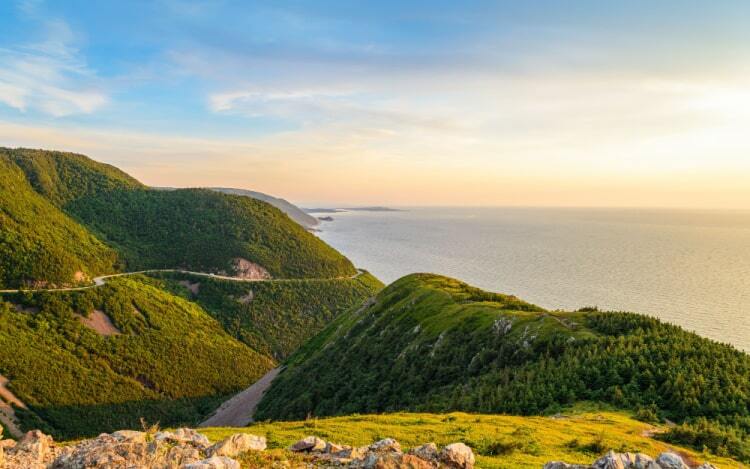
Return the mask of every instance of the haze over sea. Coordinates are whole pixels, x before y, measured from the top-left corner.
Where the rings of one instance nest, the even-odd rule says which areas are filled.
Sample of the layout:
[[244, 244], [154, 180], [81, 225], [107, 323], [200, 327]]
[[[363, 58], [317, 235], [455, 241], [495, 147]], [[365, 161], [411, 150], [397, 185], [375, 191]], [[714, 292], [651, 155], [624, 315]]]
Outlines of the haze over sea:
[[334, 221], [322, 223], [320, 237], [352, 259], [357, 266], [368, 269], [387, 284], [411, 272], [433, 272], [455, 277], [485, 289], [514, 295], [549, 309], [570, 310], [585, 306], [597, 306], [601, 309], [639, 312], [655, 316], [710, 338], [750, 351], [750, 211], [518, 208], [410, 208], [400, 212], [345, 212], [333, 214]]

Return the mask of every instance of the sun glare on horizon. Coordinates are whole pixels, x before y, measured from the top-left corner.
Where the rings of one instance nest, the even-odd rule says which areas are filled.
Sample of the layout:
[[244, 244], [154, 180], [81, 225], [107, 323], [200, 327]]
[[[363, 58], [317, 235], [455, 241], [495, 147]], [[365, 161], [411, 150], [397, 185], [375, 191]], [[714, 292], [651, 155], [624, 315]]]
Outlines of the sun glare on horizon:
[[109, 2], [81, 5], [27, 0], [0, 5], [0, 24], [6, 33], [0, 41], [0, 139], [3, 145], [76, 151], [124, 168], [150, 185], [179, 187], [225, 185], [274, 193], [304, 204], [644, 206], [649, 207], [750, 208], [750, 139], [745, 135], [750, 124], [750, 5], [744, 3], [631, 2], [619, 4], [547, 1], [524, 5], [513, 2], [312, 3], [282, 2], [143, 2], [134, 7]]

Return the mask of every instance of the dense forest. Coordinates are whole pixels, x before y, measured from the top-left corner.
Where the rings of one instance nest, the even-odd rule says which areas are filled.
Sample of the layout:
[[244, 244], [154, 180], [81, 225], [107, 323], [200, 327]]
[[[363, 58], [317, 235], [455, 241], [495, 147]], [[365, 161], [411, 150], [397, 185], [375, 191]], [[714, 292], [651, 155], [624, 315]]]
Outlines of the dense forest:
[[198, 189], [166, 191], [149, 189], [118, 169], [76, 154], [37, 150], [0, 148], [0, 234], [3, 242], [0, 246], [0, 287], [8, 288], [27, 285], [69, 285], [86, 281], [96, 274], [156, 268], [177, 268], [233, 274], [237, 260], [242, 259], [259, 265], [276, 278], [334, 278], [354, 275], [356, 271], [350, 261], [273, 206], [252, 198]]
[[[0, 374], [10, 379], [10, 389], [29, 406], [29, 410], [16, 409], [24, 429], [40, 428], [61, 438], [72, 438], [125, 428], [139, 428], [141, 416], [149, 423], [159, 422], [163, 425], [195, 425], [230, 395], [252, 383], [303, 342], [352, 305], [360, 304], [379, 290], [383, 285], [368, 273], [352, 279], [238, 282], [179, 274], [160, 274], [153, 277], [137, 275], [112, 279], [103, 287], [71, 292], [27, 292], [0, 296]], [[104, 335], [83, 324], [83, 318], [105, 314], [120, 334]], [[178, 283], [185, 278], [198, 294]]]
[[292, 220], [278, 209], [264, 202], [247, 197], [223, 194], [206, 189], [186, 189], [170, 191], [136, 189], [114, 191], [102, 195], [82, 198], [67, 204], [65, 209], [105, 241], [119, 251], [130, 270], [177, 267], [197, 271], [221, 271], [232, 273], [232, 260], [238, 258], [246, 259], [263, 267], [275, 278], [331, 278], [353, 275], [356, 271], [349, 260]]
[[[30, 291], [0, 295], [0, 374], [10, 380], [9, 387], [29, 408], [15, 410], [23, 429], [40, 428], [60, 438], [71, 438], [124, 428], [138, 428], [141, 418], [164, 425], [195, 424], [228, 396], [249, 385], [342, 312], [374, 295], [383, 285], [369, 274], [358, 275], [351, 262], [271, 205], [253, 198], [198, 189], [165, 191], [148, 188], [120, 170], [77, 154], [23, 149], [0, 149], [0, 288], [24, 287]], [[181, 274], [150, 277], [139, 275], [109, 279], [105, 286], [78, 291], [34, 292], [33, 288], [87, 285], [95, 275], [152, 268], [179, 268], [232, 275], [237, 258], [261, 265], [277, 281], [248, 283], [200, 277], [201, 288], [194, 293], [180, 284]]]
[[[726, 345], [716, 343], [650, 317], [627, 313], [605, 313], [596, 311], [548, 312], [511, 297], [483, 292], [453, 279], [417, 273], [401, 279], [382, 291], [370, 306], [342, 315], [289, 359], [289, 367], [279, 376], [261, 403], [257, 415], [259, 419], [299, 419], [311, 415], [319, 416], [385, 412], [398, 410], [439, 411], [459, 410], [489, 413], [538, 414], [555, 413], [567, 405], [586, 400], [603, 402], [634, 411], [643, 418], [666, 418], [687, 424], [664, 438], [720, 449], [722, 445], [735, 456], [746, 458], [750, 425], [750, 356]], [[708, 421], [711, 428], [727, 438], [710, 440], [695, 425]]]
[[33, 189], [22, 170], [11, 161], [0, 148], [0, 288], [67, 285], [83, 282], [98, 274], [113, 272], [117, 269], [117, 253], [94, 236], [87, 229], [56, 207]]
[[[251, 349], [225, 332], [221, 325], [200, 307], [148, 284], [148, 279], [135, 277], [112, 280], [104, 287], [69, 293], [30, 293], [6, 295], [0, 305], [0, 373], [9, 379], [12, 391], [29, 407], [29, 411], [17, 410], [24, 428], [40, 428], [60, 438], [70, 438], [123, 428], [138, 428], [140, 416], [150, 423], [160, 422], [164, 425], [194, 423], [214, 408], [225, 397], [249, 385], [275, 365], [272, 359]], [[90, 317], [96, 310], [104, 313], [120, 333], [113, 335], [103, 335], [84, 325], [81, 317]]]
[[[307, 279], [266, 282], [231, 282], [179, 273], [160, 273], [151, 275], [164, 281], [163, 286], [176, 294], [196, 302], [219, 321], [231, 335], [256, 350], [281, 361], [335, 318], [377, 293], [383, 286], [381, 282], [367, 272], [355, 278], [337, 279]], [[188, 289], [185, 284], [192, 286], [195, 291]]]

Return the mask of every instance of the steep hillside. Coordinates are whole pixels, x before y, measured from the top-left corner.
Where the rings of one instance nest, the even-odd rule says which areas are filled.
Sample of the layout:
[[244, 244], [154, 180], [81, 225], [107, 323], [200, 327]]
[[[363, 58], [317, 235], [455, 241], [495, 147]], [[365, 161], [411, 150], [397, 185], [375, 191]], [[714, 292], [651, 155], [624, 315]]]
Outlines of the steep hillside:
[[23, 172], [9, 156], [7, 151], [0, 149], [0, 288], [67, 286], [84, 282], [98, 274], [116, 271], [117, 253], [98, 239], [85, 228], [55, 207], [51, 202], [35, 192]]
[[376, 294], [383, 287], [382, 283], [370, 274], [365, 272], [353, 278], [335, 279], [306, 279], [282, 281], [243, 283], [196, 277], [188, 274], [172, 273], [152, 274], [164, 281], [164, 287], [185, 298], [196, 302], [219, 321], [230, 334], [255, 350], [281, 360], [285, 358], [339, 315]]
[[293, 220], [308, 229], [313, 228], [319, 224], [319, 220], [315, 217], [308, 214], [305, 211], [284, 199], [259, 192], [241, 189], [227, 188], [210, 188], [213, 190], [229, 194], [251, 197], [268, 203], [281, 210], [285, 213]]
[[197, 271], [236, 273], [235, 260], [242, 259], [258, 265], [275, 277], [290, 278], [329, 278], [353, 275], [356, 271], [349, 260], [269, 204], [246, 197], [222, 194], [206, 189], [184, 189], [172, 191], [138, 189], [113, 191], [102, 195], [82, 198], [67, 204], [65, 209], [100, 237], [119, 251], [130, 270], [177, 267]]
[[[41, 283], [67, 280], [70, 272], [97, 273], [114, 270], [116, 262], [124, 271], [152, 268], [179, 268], [242, 275], [305, 278], [332, 278], [352, 275], [356, 272], [349, 260], [267, 203], [247, 197], [224, 194], [209, 190], [186, 190], [162, 191], [149, 189], [118, 169], [75, 154], [25, 149], [0, 149], [0, 177], [10, 182], [3, 187], [0, 212], [6, 214], [2, 222], [2, 235], [17, 244], [25, 243], [11, 269], [4, 268], [4, 286], [14, 286], [28, 280]], [[44, 224], [56, 226], [58, 231], [77, 232], [67, 238], [88, 236], [92, 241], [77, 243], [77, 247], [67, 247], [69, 240], [59, 241], [62, 235], [45, 233]], [[42, 235], [36, 235], [24, 226], [42, 225]], [[52, 259], [51, 268], [36, 265], [39, 259]], [[18, 193], [11, 191], [11, 183], [24, 189]], [[73, 253], [71, 258], [65, 258], [55, 250]], [[32, 203], [41, 208], [29, 209]], [[80, 224], [76, 228], [70, 217]], [[34, 236], [44, 238], [35, 243]]]
[[0, 153], [13, 162], [24, 171], [28, 180], [37, 192], [59, 207], [64, 207], [67, 203], [82, 198], [106, 193], [115, 190], [124, 189], [145, 188], [142, 184], [122, 171], [110, 165], [94, 161], [83, 155], [65, 152], [25, 149], [7, 149], [0, 149]]
[[[371, 305], [341, 316], [288, 360], [290, 367], [279, 375], [255, 414], [258, 419], [299, 419], [309, 415], [337, 415], [404, 410], [461, 410], [494, 413], [535, 414], [559, 411], [562, 406], [584, 400], [601, 401], [636, 410], [647, 418], [667, 417], [679, 421], [695, 421], [704, 417], [726, 425], [734, 435], [744, 438], [750, 422], [750, 356], [649, 317], [626, 313], [576, 312], [548, 312], [514, 298], [485, 292], [448, 278], [417, 273], [401, 279], [382, 291]], [[743, 452], [748, 447], [736, 444], [734, 451]]]
[[0, 303], [0, 374], [9, 379], [9, 388], [29, 409], [15, 409], [24, 429], [40, 428], [61, 438], [71, 438], [124, 428], [139, 428], [141, 416], [149, 423], [159, 422], [164, 425], [194, 424], [218, 405], [224, 398], [249, 385], [275, 365], [272, 359], [258, 353], [227, 334], [219, 323], [198, 306], [150, 285], [153, 281], [143, 277], [113, 279], [104, 287], [75, 292], [6, 295]]

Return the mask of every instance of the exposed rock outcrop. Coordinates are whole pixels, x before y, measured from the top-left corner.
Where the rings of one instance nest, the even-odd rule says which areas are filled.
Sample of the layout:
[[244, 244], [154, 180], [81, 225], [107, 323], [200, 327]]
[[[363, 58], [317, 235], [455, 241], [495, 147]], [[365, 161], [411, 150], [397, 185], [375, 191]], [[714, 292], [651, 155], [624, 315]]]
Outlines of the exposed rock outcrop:
[[291, 450], [297, 452], [309, 454], [313, 464], [327, 467], [332, 466], [356, 469], [473, 469], [475, 462], [475, 458], [471, 449], [462, 443], [455, 443], [447, 446], [440, 452], [434, 443], [428, 443], [414, 448], [407, 453], [403, 452], [399, 442], [391, 438], [382, 439], [370, 445], [362, 447], [353, 447], [337, 445], [323, 440], [314, 436], [309, 436], [292, 445]]
[[214, 445], [203, 435], [192, 429], [182, 428], [171, 432], [144, 432], [125, 430], [107, 434], [102, 434], [95, 438], [81, 441], [74, 445], [66, 446], [55, 445], [52, 438], [38, 431], [29, 432], [16, 443], [11, 440], [0, 441], [0, 467], [7, 469], [121, 469], [138, 468], [161, 469], [240, 469], [240, 463], [233, 458], [246, 452], [264, 450], [266, 446], [265, 438], [248, 434], [235, 434]]
[[236, 460], [226, 457], [215, 456], [207, 459], [188, 464], [182, 467], [185, 469], [240, 469], [240, 464]]
[[240, 433], [231, 436], [215, 444], [208, 449], [208, 453], [212, 456], [222, 456], [233, 457], [238, 455], [247, 451], [262, 451], [266, 449], [266, 438], [244, 433]]
[[[670, 452], [661, 453], [656, 459], [641, 453], [617, 453], [611, 451], [598, 459], [590, 465], [568, 464], [557, 461], [550, 462], [545, 465], [543, 469], [691, 469], [678, 454]], [[705, 463], [696, 469], [715, 469], [715, 467], [709, 463]]]
[[[105, 434], [67, 446], [56, 445], [52, 438], [37, 430], [26, 433], [18, 442], [11, 440], [0, 440], [0, 467], [7, 469], [124, 469], [138, 468], [161, 469], [240, 469], [241, 465], [237, 458], [242, 459], [244, 453], [264, 451], [267, 445], [265, 437], [242, 433], [232, 435], [212, 445], [205, 436], [193, 429], [181, 428], [173, 431], [145, 432], [126, 430]], [[426, 443], [404, 452], [399, 442], [391, 438], [386, 438], [366, 446], [354, 447], [328, 442], [316, 436], [309, 436], [294, 443], [288, 450], [298, 453], [307, 468], [336, 467], [354, 469], [474, 469], [476, 461], [471, 447], [459, 442], [450, 444], [441, 449], [434, 443]], [[558, 461], [548, 462], [543, 469], [690, 469], [680, 455], [672, 452], [663, 452], [655, 459], [643, 453], [618, 453], [611, 451], [590, 464], [569, 464]], [[695, 469], [717, 469], [707, 462]], [[289, 468], [287, 460], [282, 465]]]
[[291, 446], [290, 450], [296, 452], [306, 452], [323, 451], [326, 447], [326, 442], [318, 437], [313, 436], [309, 436], [297, 442]]
[[263, 267], [244, 258], [236, 258], [232, 260], [232, 269], [235, 277], [250, 280], [266, 280], [271, 278], [270, 273]]
[[4, 454], [0, 459], [3, 463], [3, 467], [9, 469], [45, 469], [49, 466], [59, 453], [59, 449], [55, 447], [52, 438], [37, 430], [26, 433], [16, 444], [9, 440], [2, 440], [2, 446]]

